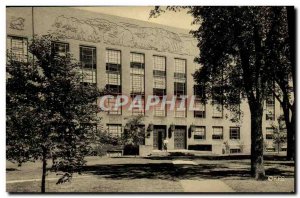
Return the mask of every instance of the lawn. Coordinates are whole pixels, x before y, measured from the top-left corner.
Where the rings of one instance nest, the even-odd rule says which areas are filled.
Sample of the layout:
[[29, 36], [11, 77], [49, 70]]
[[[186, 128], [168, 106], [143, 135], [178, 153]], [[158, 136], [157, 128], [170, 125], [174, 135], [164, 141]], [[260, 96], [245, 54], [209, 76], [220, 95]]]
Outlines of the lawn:
[[[71, 182], [56, 185], [56, 181], [59, 176], [50, 172], [47, 177], [46, 192], [184, 192], [185, 190], [180, 183], [181, 180], [198, 180], [213, 179], [222, 181], [237, 192], [290, 192], [294, 191], [294, 162], [265, 160], [266, 175], [272, 176], [272, 181], [267, 180], [263, 181], [256, 181], [249, 176], [250, 160], [246, 159], [235, 160], [231, 159], [207, 159], [203, 158], [183, 159], [193, 161], [196, 165], [187, 164], [175, 165], [171, 162], [175, 159], [163, 157], [159, 158], [151, 158], [129, 157], [120, 158], [96, 157], [88, 157], [86, 166], [82, 175], [75, 174]], [[20, 167], [7, 161], [7, 192], [40, 192], [40, 186], [41, 168], [41, 163], [27, 163]]]

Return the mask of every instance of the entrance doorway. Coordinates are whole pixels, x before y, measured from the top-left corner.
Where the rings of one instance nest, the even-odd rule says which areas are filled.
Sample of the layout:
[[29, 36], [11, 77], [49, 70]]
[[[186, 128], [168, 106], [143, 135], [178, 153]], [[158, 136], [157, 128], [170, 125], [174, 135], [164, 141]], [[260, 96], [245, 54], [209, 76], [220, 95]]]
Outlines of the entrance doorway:
[[181, 127], [182, 126], [177, 126], [175, 127], [174, 136], [174, 149], [186, 149], [186, 128], [185, 126]]
[[156, 150], [163, 150], [163, 141], [165, 138], [165, 131], [166, 129], [161, 127], [159, 128], [154, 128], [153, 135], [153, 149]]

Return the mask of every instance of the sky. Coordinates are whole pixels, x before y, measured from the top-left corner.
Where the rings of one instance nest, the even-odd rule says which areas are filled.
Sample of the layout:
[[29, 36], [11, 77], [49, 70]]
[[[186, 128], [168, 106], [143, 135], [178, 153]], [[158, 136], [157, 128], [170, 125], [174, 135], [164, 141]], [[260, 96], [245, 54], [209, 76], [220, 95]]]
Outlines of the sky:
[[154, 8], [154, 6], [108, 6], [104, 7], [77, 7], [77, 9], [81, 9], [96, 12], [124, 17], [151, 22], [178, 28], [188, 29], [189, 30], [194, 29], [197, 27], [195, 25], [191, 25], [193, 18], [191, 15], [187, 14], [185, 10], [179, 12], [175, 12], [167, 11], [157, 18], [150, 18], [149, 20], [149, 16], [150, 10]]

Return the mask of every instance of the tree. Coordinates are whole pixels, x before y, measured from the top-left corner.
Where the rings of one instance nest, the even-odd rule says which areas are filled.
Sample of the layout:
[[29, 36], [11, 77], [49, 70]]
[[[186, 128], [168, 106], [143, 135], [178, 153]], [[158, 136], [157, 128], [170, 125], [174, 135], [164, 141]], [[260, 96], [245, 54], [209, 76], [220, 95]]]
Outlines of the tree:
[[286, 132], [284, 129], [286, 129], [286, 127], [284, 123], [284, 116], [279, 116], [277, 119], [277, 124], [274, 123], [272, 126], [273, 130], [274, 130], [273, 139], [273, 143], [277, 146], [277, 150], [278, 154], [279, 154], [282, 144], [286, 143], [287, 139]]
[[128, 119], [128, 120], [124, 128], [124, 133], [122, 137], [125, 146], [126, 145], [133, 145], [133, 146], [135, 149], [140, 145], [144, 144], [145, 138], [145, 127], [143, 123], [143, 116], [141, 115], [137, 115], [139, 116], [134, 116]]
[[[90, 143], [97, 132], [97, 125], [101, 119], [96, 116], [97, 109], [96, 100], [100, 93], [95, 85], [82, 83], [82, 76], [80, 70], [80, 64], [73, 59], [69, 53], [62, 55], [56, 54], [51, 44], [59, 39], [49, 35], [38, 37], [36, 35], [29, 47], [29, 51], [33, 56], [32, 60], [25, 62], [15, 60], [13, 55], [9, 53], [7, 67], [8, 78], [6, 86], [7, 90], [6, 100], [7, 104], [7, 116], [6, 149], [7, 159], [20, 165], [29, 161], [42, 161], [42, 171], [41, 192], [45, 192], [45, 185], [47, 172], [50, 167], [50, 171], [59, 171], [64, 173], [57, 183], [60, 183], [71, 180], [73, 172], [81, 172], [82, 167], [85, 163], [84, 157], [88, 154], [91, 148]], [[52, 167], [48, 166], [48, 159], [52, 159]]]
[[272, 33], [266, 45], [267, 51], [267, 63], [273, 68], [271, 77], [273, 77], [274, 85], [271, 90], [271, 91], [279, 102], [283, 110], [284, 119], [286, 124], [288, 138], [287, 151], [287, 160], [293, 160], [295, 156], [295, 128], [296, 108], [295, 91], [296, 87], [295, 64], [295, 31], [294, 8], [290, 6], [288, 7], [274, 7], [272, 29]]
[[[241, 100], [247, 100], [251, 114], [251, 175], [258, 179], [263, 179], [265, 176], [263, 161], [263, 141], [262, 126], [263, 106], [267, 96], [267, 92], [273, 84], [271, 76], [272, 68], [268, 62], [267, 49], [266, 45], [274, 33], [272, 25], [274, 21], [273, 14], [274, 16], [274, 7], [196, 7], [186, 7], [188, 11], [194, 18], [193, 23], [200, 25], [198, 30], [191, 32], [198, 41], [198, 46], [200, 50], [200, 56], [195, 60], [203, 66], [194, 74], [194, 78], [197, 83], [205, 88], [204, 100], [213, 99], [213, 104], [216, 100], [227, 108], [241, 104]], [[162, 9], [159, 7], [155, 7], [151, 14], [154, 15], [161, 13]], [[173, 8], [167, 7], [166, 10], [177, 10], [178, 7]]]

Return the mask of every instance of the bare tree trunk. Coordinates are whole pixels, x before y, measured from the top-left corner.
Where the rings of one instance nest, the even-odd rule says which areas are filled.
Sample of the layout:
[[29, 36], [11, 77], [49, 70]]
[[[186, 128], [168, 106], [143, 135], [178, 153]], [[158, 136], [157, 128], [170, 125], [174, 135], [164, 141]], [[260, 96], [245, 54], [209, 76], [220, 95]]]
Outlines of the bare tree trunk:
[[294, 160], [295, 156], [295, 116], [293, 112], [292, 111], [291, 120], [287, 125], [286, 128], [287, 126], [287, 160]]
[[46, 148], [43, 147], [43, 152], [42, 167], [42, 173], [41, 188], [41, 192], [44, 193], [45, 193], [46, 176], [47, 170], [47, 153]]
[[250, 107], [251, 113], [251, 174], [253, 178], [254, 176], [256, 180], [261, 180], [265, 179], [265, 174], [263, 156], [263, 141], [262, 124], [262, 120], [263, 110], [262, 105], [252, 105], [252, 107]]
[[288, 131], [287, 144], [287, 160], [294, 160], [295, 156], [295, 125], [296, 113], [295, 109], [296, 103], [296, 77], [295, 50], [295, 40], [296, 31], [295, 26], [296, 28], [296, 22], [295, 18], [296, 18], [294, 6], [287, 6], [287, 15], [288, 29], [290, 48], [290, 54], [291, 68], [293, 84], [294, 102], [292, 109], [291, 121], [290, 126], [286, 126]]

